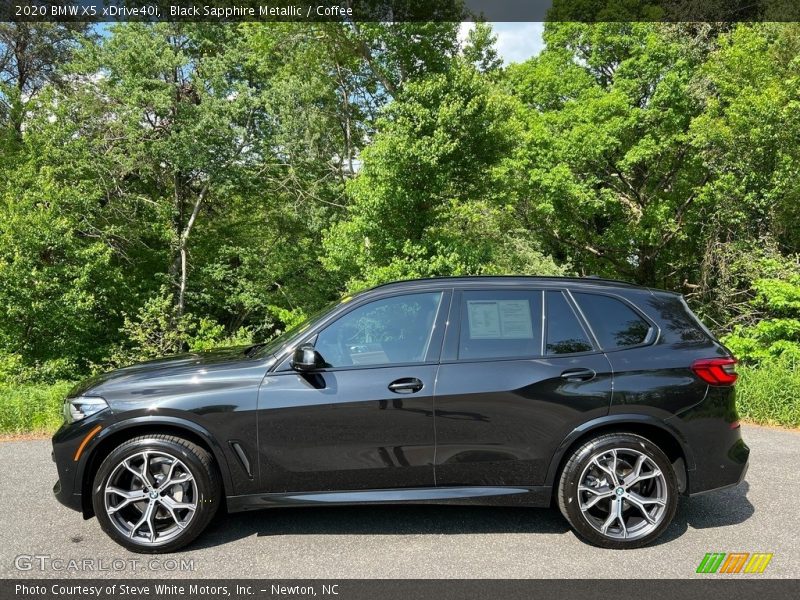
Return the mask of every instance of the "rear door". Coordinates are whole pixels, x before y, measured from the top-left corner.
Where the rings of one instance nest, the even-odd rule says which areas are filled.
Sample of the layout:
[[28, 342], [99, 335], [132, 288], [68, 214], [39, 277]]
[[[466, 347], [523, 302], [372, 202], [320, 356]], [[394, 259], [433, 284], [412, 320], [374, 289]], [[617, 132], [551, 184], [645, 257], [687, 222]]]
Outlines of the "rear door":
[[435, 394], [436, 457], [435, 462], [436, 483], [440, 486], [505, 486], [542, 484], [555, 449], [565, 436], [581, 423], [608, 413], [612, 389], [612, 375], [610, 364], [577, 316], [572, 299], [562, 290], [506, 288], [463, 289], [454, 294]]

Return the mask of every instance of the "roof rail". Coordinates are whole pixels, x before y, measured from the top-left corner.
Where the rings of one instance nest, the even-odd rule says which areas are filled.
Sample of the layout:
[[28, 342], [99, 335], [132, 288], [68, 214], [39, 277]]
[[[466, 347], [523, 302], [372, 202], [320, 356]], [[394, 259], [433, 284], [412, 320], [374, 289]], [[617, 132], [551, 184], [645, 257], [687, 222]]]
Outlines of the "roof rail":
[[456, 282], [460, 281], [491, 280], [533, 280], [556, 281], [585, 281], [588, 283], [603, 283], [634, 288], [646, 288], [637, 284], [615, 279], [604, 278], [594, 275], [580, 277], [568, 276], [546, 276], [524, 275], [475, 275], [471, 276], [443, 276], [413, 279], [398, 280], [378, 285], [368, 289], [376, 289], [402, 283], [419, 282], [451, 281]]

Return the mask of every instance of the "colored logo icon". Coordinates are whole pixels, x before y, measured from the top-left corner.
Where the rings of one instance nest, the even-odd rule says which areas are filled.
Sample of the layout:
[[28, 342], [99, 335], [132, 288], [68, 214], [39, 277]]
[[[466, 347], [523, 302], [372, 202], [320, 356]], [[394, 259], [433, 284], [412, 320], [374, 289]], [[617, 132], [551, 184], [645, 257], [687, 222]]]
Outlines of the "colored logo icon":
[[697, 573], [712, 574], [712, 573], [725, 574], [752, 573], [763, 573], [773, 557], [773, 553], [706, 553], [696, 570]]

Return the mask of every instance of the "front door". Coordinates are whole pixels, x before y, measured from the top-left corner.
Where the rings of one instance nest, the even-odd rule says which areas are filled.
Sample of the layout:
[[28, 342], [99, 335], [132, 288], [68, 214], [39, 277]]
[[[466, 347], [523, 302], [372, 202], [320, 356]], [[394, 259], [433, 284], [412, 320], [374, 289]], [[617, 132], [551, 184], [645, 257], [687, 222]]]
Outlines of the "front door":
[[436, 477], [438, 486], [533, 486], [543, 484], [550, 461], [558, 444], [579, 424], [608, 413], [612, 388], [612, 372], [607, 358], [599, 350], [577, 317], [570, 297], [560, 290], [517, 290], [465, 290], [454, 297], [448, 332], [437, 381], [435, 407], [437, 440]]
[[262, 487], [267, 492], [348, 490], [434, 486], [435, 441], [433, 410], [433, 395], [444, 322], [449, 303], [449, 292], [432, 291], [389, 296], [354, 305], [351, 310], [309, 338], [325, 362], [325, 366], [309, 374], [293, 371], [288, 362], [265, 378], [259, 394], [258, 428]]

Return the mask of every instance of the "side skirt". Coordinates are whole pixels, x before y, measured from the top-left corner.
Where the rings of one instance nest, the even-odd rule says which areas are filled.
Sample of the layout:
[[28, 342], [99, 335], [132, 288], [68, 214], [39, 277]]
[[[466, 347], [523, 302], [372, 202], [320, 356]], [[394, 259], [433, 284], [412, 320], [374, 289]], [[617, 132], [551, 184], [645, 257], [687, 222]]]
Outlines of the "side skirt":
[[237, 512], [274, 507], [326, 505], [381, 504], [413, 503], [418, 504], [450, 504], [545, 507], [550, 506], [552, 491], [550, 486], [516, 486], [512, 487], [447, 487], [368, 490], [270, 493], [235, 496], [227, 496], [228, 512]]

